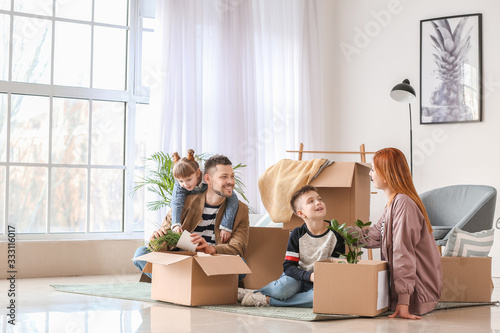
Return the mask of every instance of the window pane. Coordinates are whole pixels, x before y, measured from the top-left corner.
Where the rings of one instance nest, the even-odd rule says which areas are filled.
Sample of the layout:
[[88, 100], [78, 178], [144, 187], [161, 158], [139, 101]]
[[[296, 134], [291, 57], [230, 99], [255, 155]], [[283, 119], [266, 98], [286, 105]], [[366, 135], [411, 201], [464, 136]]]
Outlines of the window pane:
[[10, 34], [8, 33], [10, 30], [10, 17], [7, 15], [0, 14], [0, 29], [3, 33], [0, 34], [0, 80], [4, 80], [4, 81], [8, 80], [8, 75], [9, 53], [9, 46]]
[[11, 0], [0, 0], [0, 9], [9, 10], [10, 10]]
[[52, 122], [53, 126], [52, 141], [52, 162], [59, 164], [88, 164], [88, 158], [89, 119], [89, 101], [85, 100], [66, 99], [60, 98], [53, 98], [53, 107]]
[[107, 23], [112, 24], [123, 25], [127, 25], [128, 8], [127, 4], [129, 0], [95, 0], [95, 13], [94, 18], [96, 22]]
[[55, 14], [56, 17], [60, 17], [81, 20], [90, 21], [92, 17], [92, 0], [66, 0], [62, 1], [56, 1], [56, 5]]
[[120, 29], [101, 27], [95, 27], [94, 40], [93, 84], [93, 88], [124, 90], [126, 81], [126, 30]]
[[46, 233], [48, 172], [46, 167], [25, 167], [11, 166], [9, 177], [9, 210], [8, 223], [16, 226], [16, 231], [20, 233]]
[[156, 65], [157, 64], [156, 59], [158, 53], [154, 50], [157, 50], [156, 40], [152, 32], [143, 32], [142, 37], [143, 35], [142, 59], [141, 85], [144, 87], [152, 88], [160, 82], [159, 74]]
[[54, 62], [54, 84], [59, 85], [90, 87], [91, 38], [91, 29], [89, 25], [61, 22], [55, 22], [55, 39]]
[[91, 164], [98, 165], [124, 165], [124, 151], [125, 103], [114, 102], [94, 101], [92, 109], [92, 129], [91, 152]]
[[6, 94], [0, 94], [0, 162], [5, 162], [6, 160], [7, 138], [7, 115], [8, 111], [7, 96]]
[[86, 231], [87, 173], [87, 169], [67, 168], [52, 168], [51, 205], [51, 212], [50, 232], [84, 232]]
[[124, 170], [92, 169], [91, 174], [90, 197], [91, 202], [90, 213], [90, 232], [101, 232], [122, 231], [123, 201], [123, 190]]
[[20, 17], [14, 17], [13, 56], [12, 79], [14, 81], [37, 83], [42, 83], [46, 84], [50, 83], [50, 68], [51, 46], [51, 21], [34, 18]]
[[0, 166], [0, 225], [1, 231], [0, 229], [0, 234], [3, 234], [5, 229], [5, 207], [6, 189], [6, 167], [4, 166]]
[[31, 0], [14, 0], [14, 10], [16, 11], [40, 15], [52, 16], [53, 0], [39, 0], [35, 1]]
[[48, 163], [48, 140], [49, 134], [48, 130], [49, 124], [49, 97], [13, 95], [12, 100], [10, 143], [10, 160], [14, 162], [39, 163]]

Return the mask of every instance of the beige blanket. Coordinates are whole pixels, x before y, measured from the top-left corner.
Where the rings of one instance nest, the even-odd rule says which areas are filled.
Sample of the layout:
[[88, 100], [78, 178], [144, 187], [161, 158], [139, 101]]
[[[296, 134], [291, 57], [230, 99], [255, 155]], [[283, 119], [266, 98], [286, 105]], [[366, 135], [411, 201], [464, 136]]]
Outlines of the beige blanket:
[[321, 167], [327, 160], [325, 159], [316, 159], [305, 161], [299, 161], [287, 159], [283, 159], [274, 165], [270, 167], [259, 177], [258, 184], [262, 202], [273, 222], [282, 223], [289, 222], [293, 214], [293, 211], [290, 206], [290, 201], [292, 194], [311, 181]]

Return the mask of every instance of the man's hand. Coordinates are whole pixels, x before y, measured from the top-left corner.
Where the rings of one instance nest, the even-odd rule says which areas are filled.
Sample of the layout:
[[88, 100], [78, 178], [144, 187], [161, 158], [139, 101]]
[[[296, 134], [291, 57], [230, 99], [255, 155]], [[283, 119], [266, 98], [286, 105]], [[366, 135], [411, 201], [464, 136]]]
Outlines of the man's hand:
[[198, 244], [196, 251], [203, 252], [207, 254], [212, 254], [216, 253], [216, 251], [215, 246], [208, 244], [205, 239], [198, 234], [193, 233], [192, 235], [191, 233], [191, 242], [195, 244]]
[[166, 234], [166, 230], [165, 230], [162, 228], [159, 229], [153, 232], [152, 236], [151, 236], [150, 240], [153, 240], [162, 236]]
[[310, 277], [310, 281], [313, 282], [314, 282], [314, 273], [315, 272], [311, 273]]
[[401, 318], [408, 319], [413, 319], [411, 320], [421, 319], [421, 317], [414, 315], [410, 314], [409, 311], [409, 307], [408, 305], [398, 304], [394, 313], [388, 316], [390, 318], [394, 318], [398, 316], [398, 314]]

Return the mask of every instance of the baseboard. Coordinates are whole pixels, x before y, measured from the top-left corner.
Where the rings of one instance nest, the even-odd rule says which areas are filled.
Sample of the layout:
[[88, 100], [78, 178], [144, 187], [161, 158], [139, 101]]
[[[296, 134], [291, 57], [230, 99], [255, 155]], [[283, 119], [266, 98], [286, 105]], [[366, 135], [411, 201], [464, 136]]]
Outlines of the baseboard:
[[[33, 278], [63, 276], [100, 275], [119, 275], [135, 273], [139, 273], [131, 260], [136, 249], [145, 243], [143, 239], [123, 239], [119, 240], [76, 240], [54, 241], [16, 241], [15, 264], [16, 278]], [[7, 253], [8, 242], [0, 242], [0, 253]], [[0, 278], [6, 278], [10, 275], [6, 269], [0, 272]]]

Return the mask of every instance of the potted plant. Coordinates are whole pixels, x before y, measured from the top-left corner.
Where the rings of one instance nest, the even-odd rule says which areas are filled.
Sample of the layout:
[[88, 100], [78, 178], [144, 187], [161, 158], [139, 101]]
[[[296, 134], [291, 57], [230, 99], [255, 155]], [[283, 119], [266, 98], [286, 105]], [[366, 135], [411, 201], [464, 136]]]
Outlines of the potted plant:
[[176, 233], [171, 230], [167, 230], [165, 234], [157, 238], [150, 240], [148, 244], [149, 251], [155, 252], [168, 251], [175, 247], [185, 250], [189, 252], [195, 252], [198, 245], [191, 242], [191, 233], [184, 230], [182, 234]]
[[[159, 196], [159, 200], [157, 200], [146, 203], [148, 209], [153, 211], [158, 210], [166, 206], [170, 206], [173, 188], [175, 181], [173, 174], [174, 160], [168, 153], [160, 152], [156, 152], [146, 159], [146, 163], [148, 166], [146, 169], [146, 175], [137, 182], [133, 189], [133, 193], [142, 188], [143, 187]], [[235, 171], [235, 186], [234, 190], [248, 203], [248, 200], [244, 193], [244, 185], [239, 174], [236, 170], [247, 166], [240, 163], [233, 167]], [[211, 155], [207, 154], [194, 155], [201, 166]]]
[[176, 246], [180, 238], [181, 234], [176, 233], [171, 230], [167, 230], [166, 234], [165, 234], [160, 237], [150, 240], [148, 244], [149, 251], [156, 252], [166, 251], [170, 248]]
[[370, 225], [371, 225], [371, 222], [364, 223], [359, 219], [355, 221], [355, 224], [359, 229], [347, 226], [344, 222], [341, 226], [336, 219], [333, 219], [330, 226], [328, 226], [328, 229], [335, 231], [341, 235], [344, 239], [346, 246], [347, 244], [348, 251], [346, 255], [342, 254], [340, 257], [346, 259], [347, 263], [352, 264], [356, 264], [359, 262], [360, 258], [363, 253], [362, 249], [366, 246], [365, 236], [361, 233], [361, 229]]

